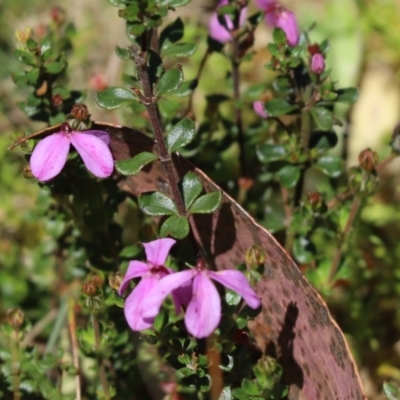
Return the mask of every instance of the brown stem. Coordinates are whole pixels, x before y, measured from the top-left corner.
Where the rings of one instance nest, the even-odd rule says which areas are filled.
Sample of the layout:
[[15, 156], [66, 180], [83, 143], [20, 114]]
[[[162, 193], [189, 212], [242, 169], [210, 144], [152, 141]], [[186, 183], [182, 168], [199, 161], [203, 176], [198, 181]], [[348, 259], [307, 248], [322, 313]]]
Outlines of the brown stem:
[[218, 367], [221, 363], [221, 355], [216, 349], [212, 347], [212, 342], [209, 337], [207, 340], [207, 355], [210, 362], [208, 369], [211, 379], [212, 384], [211, 387], [211, 391], [210, 396], [211, 400], [219, 400], [223, 389], [223, 381], [222, 370]]
[[331, 284], [339, 267], [342, 253], [342, 247], [353, 225], [355, 218], [357, 215], [359, 208], [361, 204], [361, 198], [357, 196], [353, 200], [352, 206], [351, 207], [349, 216], [340, 241], [336, 250], [334, 254], [332, 262], [328, 279]]
[[99, 366], [99, 372], [100, 380], [103, 390], [105, 399], [110, 399], [110, 397], [107, 378], [103, 361], [103, 358], [100, 353], [101, 351], [101, 340], [99, 324], [96, 313], [92, 313], [91, 319], [94, 332], [95, 343], [96, 349], [96, 355]]
[[[178, 180], [171, 156], [169, 153], [164, 139], [163, 132], [156, 104], [148, 74], [146, 56], [148, 53], [134, 49], [134, 61], [141, 81], [145, 99], [146, 100], [144, 104], [146, 108], [155, 137], [155, 139], [159, 152], [159, 158], [162, 164], [168, 180], [173, 197], [178, 209], [179, 215], [184, 216], [186, 215], [185, 207], [178, 185]], [[145, 41], [143, 39], [142, 46], [143, 47]]]

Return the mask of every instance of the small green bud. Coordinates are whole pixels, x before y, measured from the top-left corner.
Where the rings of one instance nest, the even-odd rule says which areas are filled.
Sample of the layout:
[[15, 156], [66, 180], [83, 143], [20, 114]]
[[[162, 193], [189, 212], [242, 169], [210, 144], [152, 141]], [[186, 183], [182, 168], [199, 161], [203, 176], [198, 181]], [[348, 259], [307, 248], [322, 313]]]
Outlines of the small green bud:
[[19, 328], [22, 324], [24, 320], [24, 313], [18, 308], [12, 308], [7, 311], [7, 321], [12, 327], [15, 330], [19, 329]]

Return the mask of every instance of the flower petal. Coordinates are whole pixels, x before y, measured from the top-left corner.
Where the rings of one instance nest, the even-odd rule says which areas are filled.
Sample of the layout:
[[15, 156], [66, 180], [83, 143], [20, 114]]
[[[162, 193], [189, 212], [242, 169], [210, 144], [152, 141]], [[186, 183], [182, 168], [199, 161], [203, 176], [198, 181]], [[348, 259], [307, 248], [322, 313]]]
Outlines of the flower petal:
[[74, 131], [70, 133], [71, 142], [80, 155], [88, 170], [96, 176], [100, 178], [104, 178], [110, 176], [114, 167], [114, 161], [110, 150], [103, 140], [92, 134], [84, 133]]
[[129, 263], [127, 271], [123, 280], [122, 281], [120, 286], [118, 292], [120, 296], [124, 293], [130, 281], [135, 278], [143, 276], [145, 273], [149, 271], [149, 267], [146, 263], [139, 261], [134, 260]]
[[212, 271], [208, 271], [209, 276], [216, 281], [220, 283], [224, 286], [238, 293], [242, 297], [249, 307], [256, 309], [261, 305], [261, 301], [255, 292], [250, 285], [243, 273], [239, 271], [233, 270], [225, 270], [216, 272]]
[[[231, 34], [219, 21], [217, 12], [215, 12], [211, 15], [208, 26], [210, 37], [217, 41], [221, 43], [226, 43], [232, 40], [232, 36]], [[224, 18], [226, 18], [227, 26], [229, 26], [229, 21], [231, 26], [232, 25], [232, 21], [227, 17]]]
[[190, 333], [197, 338], [204, 338], [212, 334], [219, 324], [221, 317], [221, 302], [219, 294], [216, 288], [207, 275], [203, 272], [198, 272], [194, 278], [193, 283], [193, 297], [187, 308], [185, 318], [185, 324], [188, 331]]
[[37, 144], [32, 153], [30, 160], [31, 171], [34, 177], [41, 181], [47, 181], [53, 178], [58, 174], [59, 174], [66, 162], [68, 153], [69, 152], [70, 142], [69, 138], [66, 134], [60, 133], [55, 133], [43, 139]]
[[149, 292], [151, 292], [158, 282], [158, 279], [152, 276], [142, 279], [134, 289], [130, 295], [126, 298], [124, 307], [124, 311], [125, 317], [131, 329], [135, 331], [138, 331], [150, 328], [153, 323], [153, 318], [149, 318], [143, 317], [143, 312], [146, 305], [145, 299], [146, 299]]
[[106, 145], [109, 145], [111, 141], [110, 139], [110, 135], [105, 131], [97, 130], [88, 130], [81, 133], [90, 134], [96, 137], [97, 137], [103, 141]]
[[159, 239], [148, 243], [143, 243], [147, 257], [147, 261], [151, 263], [155, 266], [163, 266], [169, 254], [171, 247], [177, 242], [173, 239], [167, 238]]
[[[188, 282], [193, 278], [194, 270], [184, 270], [176, 273], [172, 273], [160, 279], [155, 287], [151, 292], [147, 294], [146, 301], [146, 308], [142, 315], [145, 317], [154, 318], [158, 314], [162, 304], [166, 297], [175, 290], [184, 285]], [[176, 309], [177, 307], [176, 303], [175, 305]]]

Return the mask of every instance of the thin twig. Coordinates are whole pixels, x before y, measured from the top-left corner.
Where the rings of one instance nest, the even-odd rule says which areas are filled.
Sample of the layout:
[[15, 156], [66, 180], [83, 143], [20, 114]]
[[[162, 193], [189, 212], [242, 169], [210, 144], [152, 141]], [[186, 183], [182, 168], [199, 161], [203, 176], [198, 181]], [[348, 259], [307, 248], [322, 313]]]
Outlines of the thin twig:
[[14, 342], [12, 344], [12, 364], [13, 386], [13, 400], [19, 400], [21, 399], [21, 395], [19, 387], [20, 387], [20, 373], [19, 375], [20, 369], [19, 370], [20, 361], [20, 357], [19, 350], [20, 352], [19, 341], [19, 330], [18, 328], [14, 328], [14, 332], [15, 338]]
[[209, 337], [207, 340], [207, 356], [210, 362], [208, 369], [212, 384], [211, 386], [210, 395], [211, 400], [219, 400], [221, 394], [223, 390], [223, 380], [222, 371], [219, 367], [221, 363], [221, 355], [211, 344], [211, 340]]

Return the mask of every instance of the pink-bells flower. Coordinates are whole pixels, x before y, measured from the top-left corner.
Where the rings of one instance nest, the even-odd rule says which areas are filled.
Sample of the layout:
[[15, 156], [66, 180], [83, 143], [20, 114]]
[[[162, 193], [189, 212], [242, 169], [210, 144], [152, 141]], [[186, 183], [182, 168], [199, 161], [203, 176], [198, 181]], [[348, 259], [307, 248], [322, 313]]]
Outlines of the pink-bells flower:
[[259, 307], [261, 303], [259, 298], [251, 287], [244, 275], [239, 271], [234, 270], [214, 271], [207, 270], [203, 262], [199, 262], [195, 268], [174, 273], [166, 276], [159, 280], [151, 292], [147, 293], [146, 304], [146, 309], [143, 314], [144, 318], [153, 318], [158, 314], [162, 303], [167, 296], [173, 291], [185, 286], [190, 285], [191, 291], [185, 315], [185, 324], [188, 332], [197, 338], [203, 338], [209, 336], [217, 327], [221, 318], [221, 302], [219, 294], [212, 281], [213, 280], [236, 292], [242, 297], [249, 307], [255, 309]]
[[316, 53], [312, 55], [311, 64], [311, 70], [316, 73], [319, 74], [321, 74], [325, 69], [325, 61], [323, 55], [320, 53]]
[[110, 176], [114, 167], [113, 157], [109, 148], [110, 138], [107, 132], [96, 130], [89, 130], [84, 132], [72, 131], [69, 124], [65, 123], [61, 125], [61, 130], [43, 139], [35, 146], [30, 159], [31, 170], [34, 177], [43, 182], [48, 181], [60, 173], [66, 162], [71, 143], [79, 154], [88, 170], [96, 176], [100, 178], [104, 178]]
[[[226, 27], [219, 21], [217, 12], [213, 12], [210, 18], [208, 26], [209, 30], [210, 37], [217, 41], [221, 43], [226, 43], [233, 39], [232, 38], [231, 32], [234, 28], [233, 22], [229, 16], [224, 16], [226, 25]], [[241, 9], [239, 19], [239, 26], [242, 26], [244, 24], [247, 14], [247, 7]], [[229, 4], [228, 0], [220, 0], [218, 7], [220, 7]]]
[[265, 10], [265, 20], [268, 25], [282, 29], [285, 33], [288, 44], [292, 47], [297, 46], [300, 37], [300, 33], [296, 17], [294, 13], [277, 4], [275, 1], [261, 0], [257, 1], [257, 3], [260, 7]]
[[[167, 269], [164, 265], [172, 246], [176, 243], [174, 239], [164, 238], [147, 243], [143, 243], [145, 250], [147, 261], [143, 262], [135, 260], [130, 261], [126, 274], [119, 288], [119, 294], [122, 295], [126, 290], [130, 281], [135, 278], [141, 277], [140, 281], [128, 296], [125, 301], [124, 309], [125, 317], [129, 325], [132, 330], [138, 331], [150, 328], [153, 323], [154, 317], [144, 317], [144, 312], [147, 307], [147, 301], [149, 292], [155, 287], [161, 278], [171, 273], [171, 270]], [[173, 296], [175, 304], [176, 312], [180, 312], [181, 299], [179, 297], [179, 293], [174, 293]]]
[[261, 101], [255, 101], [257, 102], [253, 102], [253, 108], [254, 110], [260, 117], [265, 119], [268, 118], [268, 114], [265, 109], [264, 107], [264, 103]]

